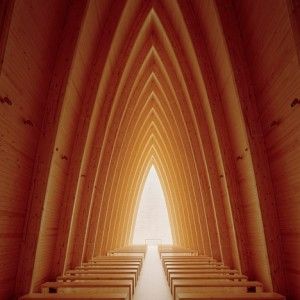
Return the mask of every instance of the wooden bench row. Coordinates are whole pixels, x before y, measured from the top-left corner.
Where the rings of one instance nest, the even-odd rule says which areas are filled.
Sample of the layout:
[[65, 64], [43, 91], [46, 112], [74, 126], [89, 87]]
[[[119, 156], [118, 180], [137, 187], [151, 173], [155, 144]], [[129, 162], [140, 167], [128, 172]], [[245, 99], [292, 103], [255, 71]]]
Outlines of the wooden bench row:
[[133, 255], [137, 255], [145, 257], [147, 250], [147, 246], [145, 245], [131, 245], [133, 246], [128, 246], [112, 250], [108, 251], [107, 255], [110, 256], [118, 256], [127, 255], [131, 256]]
[[[240, 299], [273, 300], [283, 300], [285, 297], [276, 293], [271, 293], [263, 292], [263, 287], [262, 283], [255, 281], [249, 281], [247, 277], [215, 260], [207, 256], [193, 255], [188, 256], [184, 250], [175, 248], [173, 252], [171, 247], [164, 247], [162, 251], [169, 251], [170, 256], [165, 254], [168, 252], [162, 252], [166, 255], [161, 255], [161, 259], [163, 266], [174, 300], [221, 300], [229, 299], [236, 300]], [[191, 251], [188, 249], [192, 253], [197, 253]]]
[[112, 299], [132, 300], [136, 284], [143, 264], [144, 252], [140, 255], [142, 248], [133, 247], [131, 252], [130, 247], [126, 247], [126, 251], [129, 255], [117, 251], [124, 251], [124, 249], [116, 250], [108, 256], [100, 256], [75, 268], [75, 269], [66, 271], [64, 275], [57, 277], [56, 281], [52, 282], [47, 282], [41, 285], [41, 293], [35, 293], [26, 295], [20, 298], [21, 300], [38, 299]]
[[159, 245], [158, 248], [159, 253], [160, 257], [169, 256], [175, 256], [179, 255], [184, 256], [196, 256], [198, 255], [198, 251], [193, 249], [188, 249], [183, 247], [171, 245]]

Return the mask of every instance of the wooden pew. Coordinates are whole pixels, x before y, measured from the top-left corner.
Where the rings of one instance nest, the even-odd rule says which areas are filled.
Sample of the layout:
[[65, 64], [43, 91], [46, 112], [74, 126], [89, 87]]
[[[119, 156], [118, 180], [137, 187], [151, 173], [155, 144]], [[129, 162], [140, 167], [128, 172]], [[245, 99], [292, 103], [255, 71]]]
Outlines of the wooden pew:
[[176, 262], [180, 263], [184, 263], [191, 262], [189, 263], [195, 262], [207, 264], [222, 264], [221, 262], [217, 262], [217, 261], [211, 259], [207, 259], [199, 258], [196, 256], [185, 256], [185, 258], [181, 259], [177, 259], [179, 258], [174, 256], [173, 258], [167, 257], [168, 258], [163, 258], [161, 259], [163, 264], [168, 263], [176, 263]]
[[126, 293], [108, 293], [86, 294], [82, 293], [78, 294], [46, 294], [36, 293], [32, 293], [26, 295], [19, 298], [19, 300], [51, 300], [55, 299], [58, 300], [62, 300], [66, 299], [69, 300], [76, 300], [80, 299], [85, 300], [129, 300], [128, 294]]
[[[201, 270], [212, 270], [216, 271], [220, 270], [224, 272], [229, 269], [227, 266], [220, 266], [202, 265], [171, 265], [173, 266], [168, 266], [164, 268], [166, 274], [169, 278], [169, 270], [172, 270], [172, 272], [178, 270], [188, 270], [192, 271], [196, 269]], [[201, 271], [200, 273], [202, 273]]]
[[185, 256], [198, 256], [198, 251], [196, 250], [172, 250], [174, 251], [166, 250], [161, 250], [159, 253], [161, 258], [165, 256], [176, 256], [180, 255]]
[[145, 253], [147, 249], [144, 244], [139, 246], [131, 246], [118, 249], [112, 251], [110, 256], [99, 256], [77, 267], [73, 270], [66, 271], [64, 276], [58, 276], [56, 282], [47, 282], [41, 285], [42, 293], [34, 293], [26, 295], [20, 299], [114, 299], [131, 300], [138, 277], [141, 270]]
[[70, 270], [66, 271], [66, 276], [70, 275], [71, 276], [90, 275], [94, 275], [105, 274], [109, 275], [110, 274], [130, 274], [134, 275], [135, 279], [135, 283], [137, 282], [138, 278], [138, 274], [136, 270], [126, 269], [119, 270], [113, 269], [104, 269], [99, 272], [99, 270]]
[[106, 261], [110, 261], [115, 260], [115, 261], [119, 260], [130, 261], [138, 261], [143, 262], [144, 257], [142, 256], [97, 256], [99, 257], [95, 257], [90, 261], [101, 261], [105, 260]]
[[195, 261], [212, 262], [216, 262], [218, 261], [210, 257], [194, 255], [173, 255], [167, 256], [169, 255], [165, 255], [161, 257], [162, 262], [171, 261]]
[[82, 263], [82, 267], [92, 267], [105, 266], [109, 265], [114, 266], [135, 266], [139, 268], [141, 268], [141, 263], [139, 262], [128, 262], [120, 261], [122, 262], [116, 261], [108, 261], [110, 262], [104, 261], [105, 262], [100, 261], [99, 262], [95, 262], [89, 263], [91, 262], [86, 263]]
[[210, 268], [219, 269], [228, 268], [228, 267], [221, 264], [217, 264], [213, 263], [209, 264], [205, 262], [199, 262], [195, 261], [197, 262], [167, 262], [163, 264], [163, 267], [166, 274], [167, 270], [171, 268], [173, 269], [192, 268], [190, 269], [201, 268]]
[[213, 269], [218, 270], [225, 269], [229, 269], [229, 266], [219, 265], [203, 264], [197, 263], [193, 263], [195, 264], [176, 264], [166, 265], [165, 268], [166, 270], [171, 269], [184, 269], [188, 268], [193, 269]]
[[101, 274], [97, 274], [91, 275], [92, 274], [72, 275], [58, 276], [57, 279], [58, 282], [81, 281], [86, 280], [131, 280], [132, 282], [133, 287], [133, 291], [136, 284], [135, 275], [133, 274], [105, 274], [99, 273]]
[[176, 298], [174, 299], [179, 300], [285, 300], [285, 297], [279, 294], [275, 293], [270, 293], [266, 292], [260, 293], [261, 292], [253, 293], [235, 293], [221, 292], [223, 293], [215, 292], [198, 293], [190, 292], [187, 292], [183, 293], [177, 293]]
[[100, 268], [108, 266], [116, 266], [116, 267], [120, 266], [124, 267], [124, 266], [128, 268], [133, 268], [131, 267], [137, 268], [139, 273], [140, 273], [142, 266], [140, 262], [117, 262], [114, 261], [110, 262], [104, 262], [88, 263], [84, 263], [80, 266], [83, 268]]
[[143, 262], [143, 257], [138, 258], [134, 257], [134, 259], [127, 259], [121, 256], [120, 255], [120, 259], [118, 256], [112, 256], [108, 258], [96, 258], [86, 263], [81, 264], [83, 265], [88, 264], [96, 264], [105, 262], [110, 263], [110, 262], [115, 263], [119, 262], [122, 263], [135, 263], [133, 264], [139, 263], [142, 268]]
[[223, 292], [227, 292], [229, 291], [233, 293], [237, 292], [246, 293], [250, 291], [254, 293], [257, 292], [262, 292], [263, 288], [262, 283], [255, 281], [243, 281], [221, 280], [205, 280], [197, 279], [191, 280], [179, 279], [175, 279], [172, 283], [171, 291], [175, 299], [177, 293], [192, 292], [204, 292], [202, 293], [211, 292], [217, 292], [215, 291]]
[[175, 245], [158, 245], [158, 250], [159, 252], [166, 251], [174, 252], [175, 251], [187, 251], [192, 250], [181, 246]]
[[240, 281], [234, 281], [222, 278], [223, 279], [173, 279], [171, 286], [171, 290], [172, 294], [176, 294], [175, 293], [178, 288], [190, 287], [194, 287], [199, 288], [199, 291], [204, 290], [208, 290], [212, 287], [213, 289], [217, 289], [219, 288], [224, 290], [224, 286], [226, 288], [231, 287], [236, 288], [234, 289], [239, 288], [240, 291], [247, 292], [250, 288], [251, 292], [262, 292], [263, 287], [262, 283], [255, 281], [246, 281], [248, 280]]
[[170, 277], [170, 286], [172, 286], [172, 281], [175, 279], [190, 279], [188, 280], [195, 279], [210, 279], [208, 280], [213, 279], [219, 280], [221, 279], [234, 280], [243, 281], [247, 280], [247, 276], [242, 275], [238, 274], [231, 275], [227, 274], [202, 274], [196, 273], [194, 274], [171, 274]]
[[145, 257], [147, 250], [147, 246], [145, 245], [132, 245], [130, 246], [124, 247], [108, 251], [107, 255], [109, 256], [113, 256], [124, 255], [124, 254], [129, 255], [137, 255], [135, 254], [141, 255], [144, 257]]
[[197, 269], [193, 269], [187, 268], [185, 269], [168, 269], [167, 272], [167, 281], [170, 282], [170, 275], [173, 274], [196, 274], [194, 273], [203, 274], [227, 274], [231, 275], [238, 274], [238, 272], [237, 270], [227, 269], [211, 269], [213, 268], [207, 269], [202, 269], [204, 268]]
[[201, 261], [212, 262], [216, 262], [216, 260], [212, 258], [208, 257], [196, 256], [164, 256], [160, 259], [164, 262], [169, 261]]
[[119, 250], [129, 250], [134, 251], [139, 250], [143, 250], [147, 251], [147, 245], [145, 244], [138, 244], [134, 245], [130, 245], [124, 246], [120, 248], [115, 249], [116, 251]]
[[131, 280], [93, 280], [89, 281], [85, 280], [84, 281], [60, 282], [47, 282], [41, 285], [41, 290], [43, 294], [52, 293], [62, 294], [69, 293], [89, 293], [93, 294], [102, 292], [107, 293], [128, 293], [128, 299], [131, 300], [133, 293], [133, 285]]
[[129, 266], [123, 265], [103, 265], [99, 266], [84, 266], [76, 267], [75, 270], [96, 271], [100, 273], [103, 273], [103, 271], [108, 270], [129, 270], [134, 271], [137, 273], [137, 277], [138, 276], [140, 272], [140, 268], [137, 266], [127, 265]]
[[264, 293], [262, 283], [255, 281], [249, 281], [246, 276], [239, 274], [237, 270], [232, 270], [222, 264], [211, 258], [206, 256], [194, 256], [185, 249], [178, 247], [166, 246], [168, 247], [161, 247], [160, 252], [162, 262], [173, 296], [175, 300], [240, 300], [255, 300], [285, 300], [284, 296], [274, 293]]
[[185, 256], [183, 255], [189, 256], [193, 256], [198, 255], [198, 251], [193, 249], [189, 249], [182, 247], [174, 245], [159, 245], [158, 248], [159, 254], [161, 258], [164, 256], [169, 256], [180, 255]]

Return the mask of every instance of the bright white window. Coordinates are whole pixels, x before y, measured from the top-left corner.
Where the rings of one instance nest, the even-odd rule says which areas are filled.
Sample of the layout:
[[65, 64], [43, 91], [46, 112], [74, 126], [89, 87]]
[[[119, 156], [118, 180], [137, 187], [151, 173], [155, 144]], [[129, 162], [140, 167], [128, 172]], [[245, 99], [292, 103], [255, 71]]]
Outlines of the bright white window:
[[158, 175], [154, 166], [152, 166], [149, 172], [145, 182], [144, 187], [139, 204], [133, 238], [133, 244], [144, 244], [146, 239], [146, 243], [151, 244], [160, 242], [164, 244], [172, 244], [172, 237], [171, 230], [165, 197], [163, 191]]

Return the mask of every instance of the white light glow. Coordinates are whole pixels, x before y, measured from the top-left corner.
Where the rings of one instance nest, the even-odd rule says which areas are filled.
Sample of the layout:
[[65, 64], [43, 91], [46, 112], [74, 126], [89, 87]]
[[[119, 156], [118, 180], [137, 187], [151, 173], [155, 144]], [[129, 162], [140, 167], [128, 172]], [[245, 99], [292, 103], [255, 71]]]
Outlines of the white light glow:
[[[133, 244], [144, 244], [146, 239], [148, 240], [161, 240], [161, 243], [166, 244], [172, 244], [172, 237], [171, 230], [167, 208], [165, 198], [161, 184], [155, 168], [156, 167], [152, 166], [148, 174], [141, 197], [137, 215], [133, 239]], [[151, 241], [147, 242], [151, 244]]]

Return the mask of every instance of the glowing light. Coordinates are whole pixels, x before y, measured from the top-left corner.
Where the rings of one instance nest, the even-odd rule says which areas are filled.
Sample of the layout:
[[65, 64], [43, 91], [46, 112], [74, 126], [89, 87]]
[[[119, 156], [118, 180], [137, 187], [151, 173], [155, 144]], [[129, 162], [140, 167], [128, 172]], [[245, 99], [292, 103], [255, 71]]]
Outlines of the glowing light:
[[148, 243], [155, 242], [150, 240], [161, 240], [161, 243], [166, 244], [172, 244], [172, 237], [171, 230], [165, 197], [163, 191], [158, 175], [154, 166], [152, 166], [149, 171], [144, 187], [141, 197], [137, 215], [133, 239], [133, 244], [144, 244], [146, 239]]

